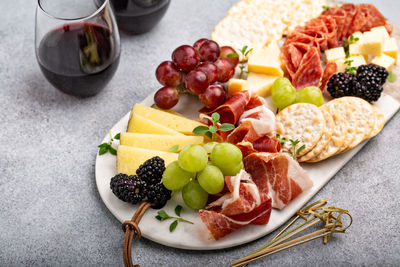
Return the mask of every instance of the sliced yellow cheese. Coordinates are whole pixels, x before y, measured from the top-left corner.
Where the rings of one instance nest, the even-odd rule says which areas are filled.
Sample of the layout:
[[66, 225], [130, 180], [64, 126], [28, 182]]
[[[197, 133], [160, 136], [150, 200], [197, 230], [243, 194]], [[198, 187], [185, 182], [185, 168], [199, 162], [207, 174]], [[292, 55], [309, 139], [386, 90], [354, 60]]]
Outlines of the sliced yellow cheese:
[[375, 27], [370, 30], [372, 32], [376, 32], [382, 35], [384, 39], [385, 38], [389, 38], [390, 37], [389, 34], [386, 29], [385, 26], [378, 26], [380, 27]]
[[228, 96], [230, 96], [238, 92], [242, 91], [247, 90], [247, 81], [242, 79], [231, 78], [228, 83]]
[[257, 48], [254, 49], [249, 56], [248, 63], [248, 68], [249, 72], [253, 72], [257, 73], [282, 77], [284, 73], [281, 67], [280, 50], [276, 42], [271, 42], [267, 47]]
[[359, 55], [360, 56], [353, 56], [346, 59], [340, 59], [336, 61], [335, 61], [337, 65], [337, 72], [344, 72], [349, 65], [344, 63], [348, 60], [352, 62], [351, 63], [350, 66], [353, 67], [358, 67], [358, 66], [367, 64], [363, 56]]
[[368, 55], [365, 55], [361, 53], [360, 46], [359, 44], [350, 44], [349, 47], [349, 55], [352, 56], [356, 56], [360, 55], [363, 56], [365, 61], [367, 62], [368, 60]]
[[346, 57], [345, 51], [343, 47], [337, 47], [335, 48], [329, 49], [325, 51], [325, 58], [327, 63], [337, 61], [337, 60], [342, 59]]
[[160, 135], [153, 134], [133, 133], [120, 133], [120, 144], [122, 145], [155, 150], [166, 151], [168, 152], [171, 147], [178, 145], [178, 152], [186, 146], [192, 144], [202, 144], [205, 139], [201, 136], [182, 136]]
[[382, 54], [383, 48], [383, 44], [384, 38], [382, 33], [378, 31], [373, 31], [375, 32], [365, 32], [362, 37], [360, 41], [360, 50], [362, 54], [379, 56]]
[[253, 92], [262, 97], [265, 97], [271, 94], [271, 90], [273, 82], [280, 76], [274, 76], [250, 72], [248, 75], [247, 81], [248, 89]]
[[391, 57], [385, 54], [380, 55], [382, 56], [378, 56], [372, 59], [371, 63], [384, 67], [385, 67], [388, 72], [391, 72], [394, 66], [395, 62], [394, 58]]
[[133, 113], [131, 113], [131, 117], [128, 124], [127, 132], [143, 133], [160, 134], [167, 135], [184, 136], [184, 135], [174, 130], [154, 121], [148, 119], [140, 115]]
[[165, 160], [165, 166], [178, 159], [178, 154], [174, 153], [166, 152], [162, 151], [145, 149], [133, 147], [128, 146], [120, 145], [117, 150], [117, 172], [129, 175], [135, 174], [140, 165], [144, 163], [147, 160], [153, 157], [158, 156]]
[[163, 111], [139, 104], [134, 104], [131, 114], [137, 114], [143, 116], [143, 117], [163, 125], [174, 130], [184, 134], [192, 134], [192, 131], [194, 128], [203, 124], [197, 121], [188, 119], [184, 117], [179, 116]]
[[383, 53], [391, 57], [395, 60], [395, 64], [397, 63], [398, 51], [398, 47], [397, 42], [395, 38], [387, 38], [384, 40]]

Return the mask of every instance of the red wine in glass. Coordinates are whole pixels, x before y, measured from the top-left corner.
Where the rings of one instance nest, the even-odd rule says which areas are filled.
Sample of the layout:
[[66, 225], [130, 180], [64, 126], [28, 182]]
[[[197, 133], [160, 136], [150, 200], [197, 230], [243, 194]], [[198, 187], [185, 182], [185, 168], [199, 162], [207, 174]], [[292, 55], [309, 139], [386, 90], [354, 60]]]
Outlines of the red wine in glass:
[[37, 38], [36, 51], [37, 59], [41, 70], [44, 75], [51, 84], [60, 90], [68, 94], [83, 97], [92, 96], [96, 94], [104, 88], [113, 76], [118, 66], [120, 54], [120, 47], [118, 30], [114, 30], [112, 17], [110, 17], [111, 8], [110, 8], [107, 0], [105, 2], [108, 6], [104, 12], [100, 10], [98, 16], [92, 15], [90, 19], [65, 20], [60, 25], [52, 28], [41, 34], [41, 38]]
[[170, 3], [170, 0], [111, 0], [112, 5], [117, 19], [118, 27], [123, 31], [132, 34], [139, 34], [144, 33], [149, 31], [159, 22], [166, 12]]

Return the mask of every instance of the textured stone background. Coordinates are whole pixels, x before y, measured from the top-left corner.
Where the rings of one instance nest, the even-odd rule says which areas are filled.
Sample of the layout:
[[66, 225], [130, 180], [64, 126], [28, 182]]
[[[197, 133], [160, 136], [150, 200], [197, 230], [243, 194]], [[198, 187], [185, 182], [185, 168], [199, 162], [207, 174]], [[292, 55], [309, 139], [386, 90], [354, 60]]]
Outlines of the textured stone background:
[[[120, 65], [116, 74], [105, 90], [95, 97], [84, 99], [78, 99], [61, 93], [53, 88], [42, 75], [36, 62], [34, 51], [34, 19], [36, 0], [1, 0], [0, 5], [1, 15], [0, 26], [0, 121], [3, 128], [0, 138], [1, 151], [0, 162], [0, 266], [123, 266], [121, 245], [123, 237], [120, 224], [105, 207], [97, 191], [94, 176], [94, 166], [97, 146], [110, 128], [129, 110], [134, 102], [139, 102], [158, 87], [154, 74], [155, 67], [163, 60], [168, 59], [173, 49], [184, 43], [192, 43], [201, 37], [209, 36], [211, 30], [235, 1], [191, 0], [173, 0], [164, 20], [151, 32], [140, 36], [121, 36], [122, 50]], [[336, 235], [333, 242], [325, 246], [318, 240], [270, 257], [253, 265], [311, 266], [374, 265], [398, 265], [400, 261], [399, 203], [400, 177], [399, 150], [400, 114], [396, 114], [377, 137], [373, 138], [313, 199], [327, 198], [332, 204], [351, 210], [355, 222], [346, 235]], [[187, 251], [166, 247], [144, 239], [134, 245], [135, 261], [143, 266], [224, 266], [267, 242], [267, 237], [243, 246], [216, 251]], [[400, 1], [373, 1], [389, 19], [400, 25], [400, 20], [397, 13], [400, 8]]]

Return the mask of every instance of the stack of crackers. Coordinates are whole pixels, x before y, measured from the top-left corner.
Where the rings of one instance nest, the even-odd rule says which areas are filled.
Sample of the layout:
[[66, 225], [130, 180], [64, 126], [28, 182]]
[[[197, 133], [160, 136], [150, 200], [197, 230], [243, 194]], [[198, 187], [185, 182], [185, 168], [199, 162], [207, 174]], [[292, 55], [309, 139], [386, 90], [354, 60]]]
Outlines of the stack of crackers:
[[292, 31], [297, 25], [302, 25], [307, 21], [315, 17], [319, 16], [323, 9], [322, 7], [326, 4], [326, 0], [286, 0], [282, 1], [270, 0], [242, 0], [236, 4], [229, 10], [227, 14], [215, 27], [211, 35], [211, 39], [215, 41], [221, 46], [226, 45], [233, 47], [235, 49], [239, 49], [246, 45], [253, 48], [258, 48], [267, 45], [272, 41], [279, 41], [283, 36]]
[[[349, 150], [355, 147], [363, 141], [376, 135], [381, 131], [385, 123], [384, 115], [379, 108], [370, 104], [361, 98], [353, 97], [342, 97], [330, 101], [318, 108], [314, 105], [305, 103], [294, 104], [282, 110], [277, 116], [277, 132], [286, 139], [299, 140], [299, 147], [305, 144], [305, 148], [297, 156], [298, 162], [318, 162], [338, 154]], [[283, 149], [290, 150], [290, 146]], [[287, 141], [287, 145], [291, 145]]]

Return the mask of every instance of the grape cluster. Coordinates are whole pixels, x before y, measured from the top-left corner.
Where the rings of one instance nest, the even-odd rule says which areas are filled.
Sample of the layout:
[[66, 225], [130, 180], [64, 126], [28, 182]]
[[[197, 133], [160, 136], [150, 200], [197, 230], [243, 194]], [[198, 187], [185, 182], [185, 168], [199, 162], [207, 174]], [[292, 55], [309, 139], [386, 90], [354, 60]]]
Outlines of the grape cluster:
[[324, 102], [323, 96], [321, 90], [317, 87], [313, 86], [309, 86], [301, 89], [297, 91], [296, 90], [288, 79], [283, 77], [281, 78], [277, 78], [274, 82], [272, 86], [272, 90], [271, 94], [274, 104], [278, 109], [282, 109], [286, 107], [295, 103], [308, 103], [313, 104], [317, 106], [321, 106]]
[[200, 209], [205, 207], [208, 199], [208, 194], [216, 194], [221, 192], [224, 187], [224, 176], [230, 176], [235, 175], [243, 168], [242, 155], [241, 151], [235, 145], [228, 143], [209, 142], [203, 146], [199, 145], [190, 145], [185, 147], [180, 153], [177, 161], [172, 162], [167, 166], [162, 178], [162, 182], [165, 187], [171, 191], [182, 190], [182, 197], [186, 205], [194, 209]]
[[193, 46], [187, 45], [180, 46], [173, 51], [172, 56], [172, 61], [163, 61], [157, 68], [155, 73], [158, 81], [163, 87], [157, 91], [154, 97], [155, 104], [162, 109], [170, 109], [178, 103], [179, 99], [179, 91], [187, 92], [199, 96], [200, 101], [208, 108], [213, 109], [220, 105], [225, 101], [226, 97], [225, 89], [222, 83], [226, 82], [234, 76], [235, 68], [239, 61], [239, 58], [235, 51], [232, 47], [226, 46], [221, 47], [214, 41], [203, 38], [195, 42]]

